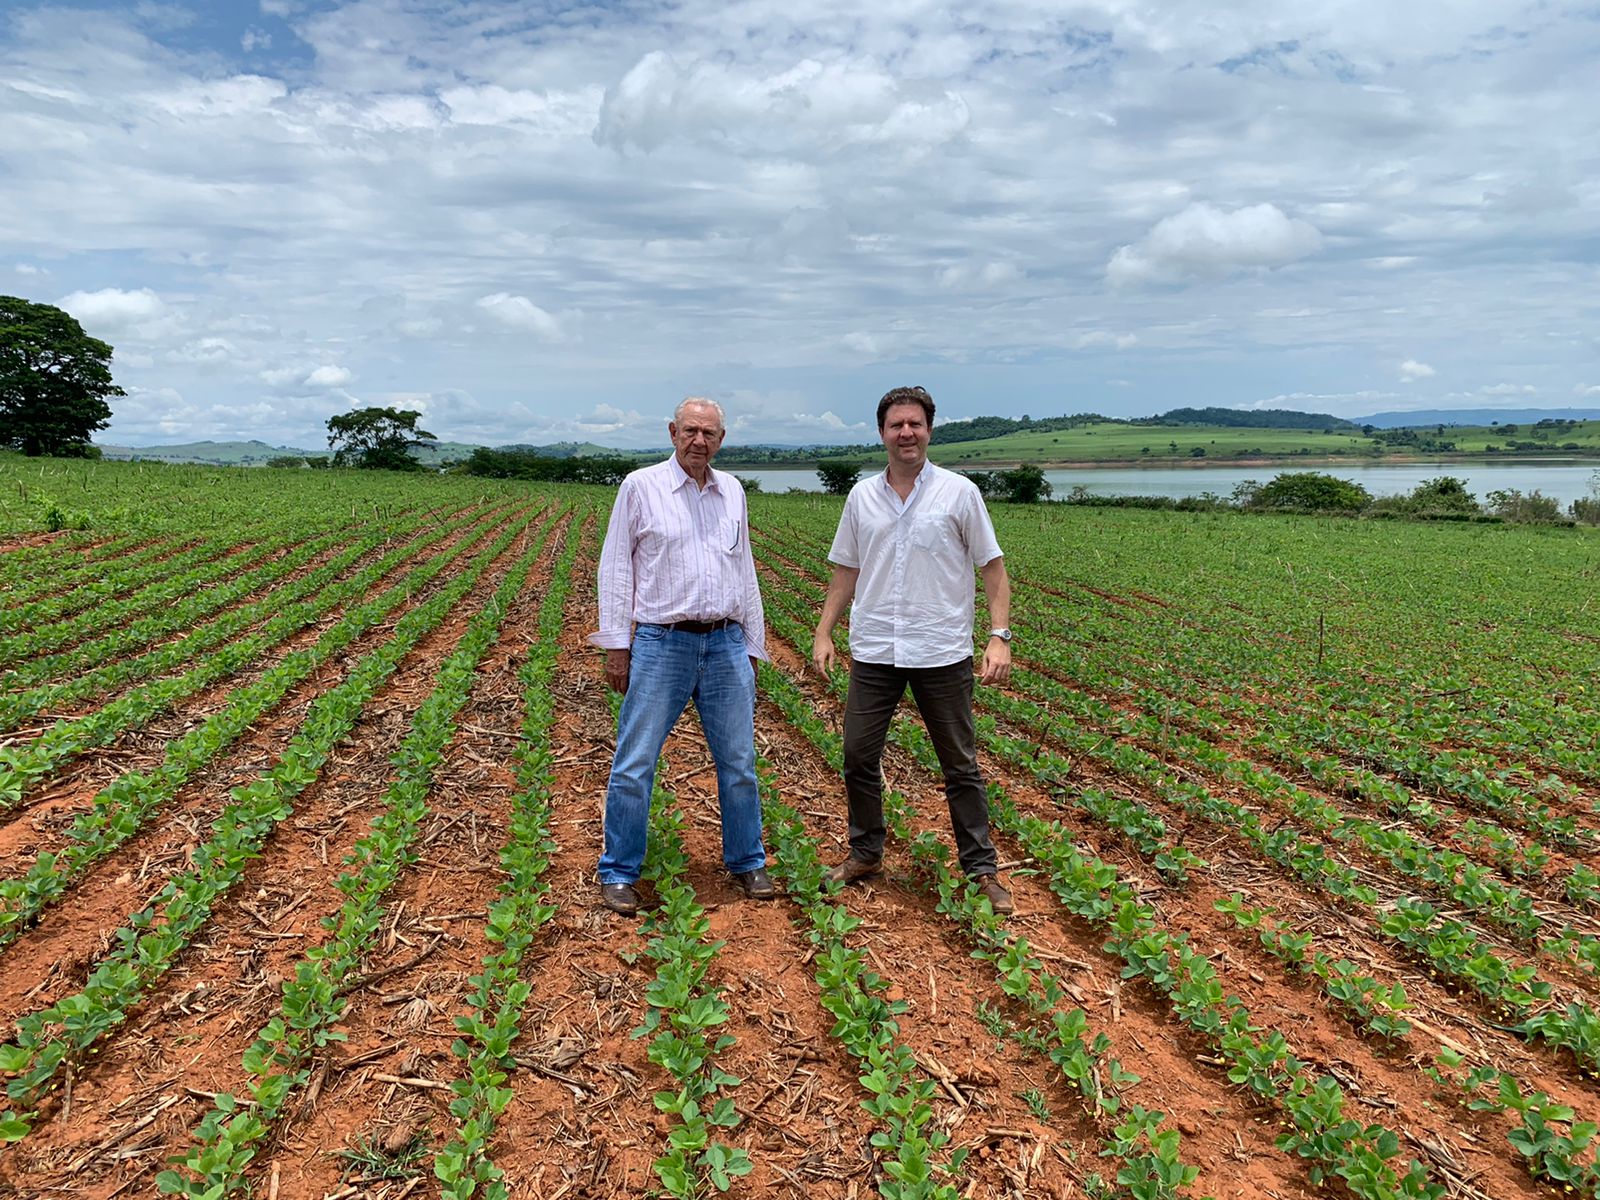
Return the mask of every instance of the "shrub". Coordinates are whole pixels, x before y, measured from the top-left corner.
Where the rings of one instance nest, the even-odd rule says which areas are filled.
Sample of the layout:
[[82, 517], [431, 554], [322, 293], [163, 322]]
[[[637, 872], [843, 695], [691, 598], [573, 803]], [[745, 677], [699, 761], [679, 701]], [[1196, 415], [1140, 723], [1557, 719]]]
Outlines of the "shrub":
[[1370, 493], [1361, 485], [1321, 472], [1286, 472], [1278, 475], [1271, 481], [1257, 489], [1249, 503], [1251, 508], [1319, 512], [1357, 513], [1372, 503]]
[[836, 495], [846, 495], [858, 480], [861, 469], [860, 463], [845, 461], [824, 461], [817, 464], [817, 473], [826, 493]]
[[1012, 503], [1030, 504], [1050, 499], [1053, 491], [1052, 485], [1046, 480], [1041, 468], [1030, 465], [1023, 465], [1000, 473], [998, 478], [1000, 498]]
[[1468, 491], [1464, 481], [1456, 477], [1442, 476], [1425, 482], [1412, 491], [1406, 499], [1405, 509], [1413, 515], [1427, 517], [1455, 517], [1477, 515], [1481, 510], [1474, 496]]
[[1546, 524], [1563, 522], [1559, 504], [1554, 498], [1545, 496], [1536, 489], [1524, 494], [1515, 488], [1488, 492], [1487, 501], [1490, 512], [1509, 522]]

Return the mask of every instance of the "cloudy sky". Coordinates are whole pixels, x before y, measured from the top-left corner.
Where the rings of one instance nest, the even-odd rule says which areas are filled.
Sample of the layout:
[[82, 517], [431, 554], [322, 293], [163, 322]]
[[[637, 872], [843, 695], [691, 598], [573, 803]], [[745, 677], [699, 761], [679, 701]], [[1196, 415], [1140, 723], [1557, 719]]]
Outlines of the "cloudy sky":
[[1392, 408], [1600, 406], [1600, 143], [1595, 114], [1600, 10], [1580, 5], [1370, 0], [1213, 3], [857, 0], [624, 0], [595, 4], [422, 0], [92, 3], [4, 0], [0, 19], [0, 291], [61, 305], [116, 348], [114, 374], [129, 393], [101, 440], [129, 444], [243, 437], [316, 447], [332, 412], [376, 403], [423, 409], [429, 430], [450, 440], [661, 445], [671, 404], [687, 392], [712, 394], [728, 407], [732, 441], [867, 441], [876, 397], [901, 382], [929, 386], [946, 417], [1084, 412], [1140, 416], [1184, 404], [1298, 408], [1355, 416]]

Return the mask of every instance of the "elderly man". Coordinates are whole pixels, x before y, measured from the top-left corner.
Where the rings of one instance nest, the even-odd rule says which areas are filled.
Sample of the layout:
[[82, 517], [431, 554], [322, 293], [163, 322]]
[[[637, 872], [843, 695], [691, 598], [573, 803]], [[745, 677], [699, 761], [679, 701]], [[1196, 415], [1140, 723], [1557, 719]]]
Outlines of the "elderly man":
[[885, 841], [881, 761], [889, 724], [906, 688], [910, 688], [939, 759], [960, 863], [998, 914], [1013, 912], [1013, 898], [997, 877], [997, 855], [990, 839], [986, 788], [977, 764], [973, 695], [974, 567], [981, 574], [992, 624], [977, 673], [985, 684], [1003, 683], [1010, 674], [1009, 579], [981, 494], [971, 481], [927, 461], [935, 403], [923, 387], [892, 389], [878, 404], [877, 419], [888, 456], [887, 470], [856, 483], [847, 500], [828, 559], [835, 565], [812, 644], [813, 663], [824, 674], [836, 661], [831, 631], [850, 605], [851, 674], [844, 721], [844, 774], [849, 814], [850, 857], [829, 871], [828, 878], [845, 884], [878, 873]]
[[675, 453], [662, 463], [631, 472], [621, 485], [611, 512], [598, 572], [600, 630], [588, 640], [606, 650], [605, 675], [610, 686], [624, 695], [605, 807], [603, 852], [599, 862], [602, 904], [614, 912], [632, 916], [641, 904], [635, 886], [641, 874], [657, 760], [669, 732], [692, 698], [716, 766], [724, 862], [736, 885], [750, 898], [771, 900], [775, 891], [766, 870], [753, 738], [756, 660], [766, 658], [764, 616], [749, 539], [746, 499], [739, 480], [710, 466], [726, 435], [723, 409], [711, 400], [692, 396], [680, 402], [668, 427]]

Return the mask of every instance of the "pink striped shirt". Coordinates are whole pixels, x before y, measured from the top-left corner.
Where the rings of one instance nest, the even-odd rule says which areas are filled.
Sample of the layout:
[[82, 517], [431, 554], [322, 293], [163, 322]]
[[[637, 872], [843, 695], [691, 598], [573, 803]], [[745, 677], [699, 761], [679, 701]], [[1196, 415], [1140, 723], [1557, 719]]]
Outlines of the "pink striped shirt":
[[742, 626], [749, 654], [766, 660], [764, 614], [748, 534], [748, 511], [743, 487], [733, 475], [710, 468], [707, 486], [701, 490], [673, 456], [664, 462], [629, 473], [621, 485], [612, 508], [598, 571], [600, 629], [587, 640], [608, 650], [631, 647], [633, 625], [732, 619]]

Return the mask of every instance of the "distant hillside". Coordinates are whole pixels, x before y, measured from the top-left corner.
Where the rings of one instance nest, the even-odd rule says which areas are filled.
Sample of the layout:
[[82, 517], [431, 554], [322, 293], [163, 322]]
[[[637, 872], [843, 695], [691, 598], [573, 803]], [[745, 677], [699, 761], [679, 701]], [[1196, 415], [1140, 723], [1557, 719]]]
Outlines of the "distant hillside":
[[[100, 445], [101, 452], [106, 459], [205, 465], [262, 466], [275, 457], [292, 456], [321, 459], [330, 456], [326, 449], [309, 450], [286, 446], [273, 446], [258, 440], [243, 441], [201, 441], [168, 445], [136, 446]], [[464, 459], [478, 447], [467, 443], [443, 442], [413, 451], [419, 462], [430, 467]], [[596, 448], [600, 453], [617, 453]]]
[[1212, 407], [1198, 408], [1185, 407], [1172, 410], [1155, 417], [1134, 419], [1133, 424], [1158, 425], [1201, 425], [1237, 428], [1270, 429], [1350, 430], [1358, 427], [1358, 423], [1324, 414], [1279, 409], [1241, 410]]
[[[599, 457], [613, 456], [631, 458], [638, 457], [639, 452], [623, 450], [591, 443], [561, 442], [547, 445], [509, 444], [493, 447], [499, 451], [535, 455], [548, 458]], [[668, 451], [662, 450], [663, 457]]]
[[1042, 418], [981, 417], [935, 425], [930, 444], [943, 445], [979, 441], [1019, 434], [1059, 433], [1094, 426], [1107, 425], [1205, 427], [1314, 431], [1319, 432], [1334, 430], [1353, 431], [1358, 427], [1351, 422], [1325, 414], [1300, 412], [1292, 410], [1249, 410], [1185, 407], [1152, 417], [1121, 419], [1088, 413]]
[[1358, 425], [1369, 425], [1380, 428], [1416, 427], [1441, 424], [1450, 425], [1483, 426], [1494, 424], [1530, 424], [1542, 420], [1572, 420], [1576, 421], [1600, 419], [1600, 408], [1566, 408], [1562, 409], [1485, 409], [1419, 410], [1408, 412], [1383, 412], [1351, 419]]
[[106, 459], [218, 465], [261, 465], [275, 456], [296, 455], [310, 457], [326, 457], [327, 451], [308, 451], [286, 446], [273, 446], [258, 440], [243, 441], [201, 441], [177, 444], [135, 447], [108, 445], [99, 446]]

